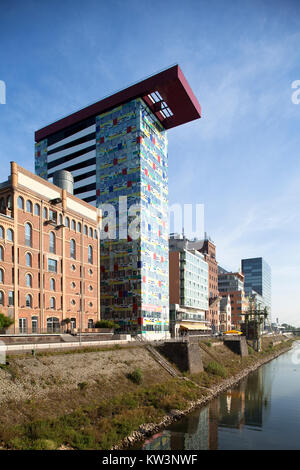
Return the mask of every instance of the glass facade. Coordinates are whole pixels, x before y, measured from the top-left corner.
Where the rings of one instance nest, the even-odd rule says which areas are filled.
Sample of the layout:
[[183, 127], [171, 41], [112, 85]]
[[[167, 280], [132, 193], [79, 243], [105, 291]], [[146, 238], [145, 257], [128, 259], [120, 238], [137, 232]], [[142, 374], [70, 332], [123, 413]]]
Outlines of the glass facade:
[[203, 255], [196, 251], [190, 252], [192, 251], [183, 250], [180, 254], [180, 305], [188, 307], [192, 307], [204, 310], [208, 310], [208, 265]]
[[251, 294], [253, 290], [259, 294], [262, 298], [265, 305], [268, 309], [271, 315], [271, 269], [267, 262], [262, 258], [253, 258], [249, 259], [242, 259], [242, 270], [245, 277], [244, 285], [246, 294]]

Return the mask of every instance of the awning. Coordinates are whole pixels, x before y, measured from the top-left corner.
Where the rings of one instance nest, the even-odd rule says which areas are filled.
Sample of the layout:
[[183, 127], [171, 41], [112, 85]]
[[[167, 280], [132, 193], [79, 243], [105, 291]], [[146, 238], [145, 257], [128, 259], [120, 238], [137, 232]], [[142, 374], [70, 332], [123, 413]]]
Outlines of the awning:
[[180, 328], [188, 330], [199, 330], [203, 331], [203, 330], [207, 331], [212, 329], [202, 324], [190, 323], [181, 323], [179, 324]]

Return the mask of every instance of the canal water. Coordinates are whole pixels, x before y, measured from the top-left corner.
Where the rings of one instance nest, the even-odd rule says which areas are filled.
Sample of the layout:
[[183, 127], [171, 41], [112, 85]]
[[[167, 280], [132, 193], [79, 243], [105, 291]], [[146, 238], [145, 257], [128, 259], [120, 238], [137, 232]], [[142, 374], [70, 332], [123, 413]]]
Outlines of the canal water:
[[300, 449], [300, 363], [300, 342], [296, 342], [292, 350], [282, 355], [261, 367], [251, 374], [237, 385], [223, 393], [206, 406], [195, 411], [135, 448], [149, 450], [213, 450], [220, 449], [224, 450], [257, 449]]

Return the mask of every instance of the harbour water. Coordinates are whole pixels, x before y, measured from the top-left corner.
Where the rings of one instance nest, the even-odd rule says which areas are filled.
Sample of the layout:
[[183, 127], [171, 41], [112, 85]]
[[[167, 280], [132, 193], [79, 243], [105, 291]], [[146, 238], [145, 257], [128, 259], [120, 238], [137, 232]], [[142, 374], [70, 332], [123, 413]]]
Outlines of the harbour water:
[[251, 374], [237, 385], [223, 393], [206, 406], [193, 412], [135, 448], [149, 450], [210, 450], [271, 449], [300, 449], [300, 363], [300, 343], [294, 343], [293, 349], [261, 367]]

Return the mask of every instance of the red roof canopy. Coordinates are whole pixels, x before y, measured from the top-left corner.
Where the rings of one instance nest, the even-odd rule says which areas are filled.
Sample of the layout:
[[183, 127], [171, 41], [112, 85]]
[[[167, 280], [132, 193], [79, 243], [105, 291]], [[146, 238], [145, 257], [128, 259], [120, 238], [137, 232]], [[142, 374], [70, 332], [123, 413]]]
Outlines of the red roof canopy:
[[134, 99], [139, 97], [143, 99], [161, 122], [165, 129], [169, 129], [196, 119], [201, 118], [201, 108], [199, 103], [183, 74], [179, 66], [175, 65], [170, 68], [150, 77], [114, 94], [107, 97], [91, 105], [55, 122], [35, 132], [35, 140], [38, 142], [46, 137], [87, 118], [98, 115]]

